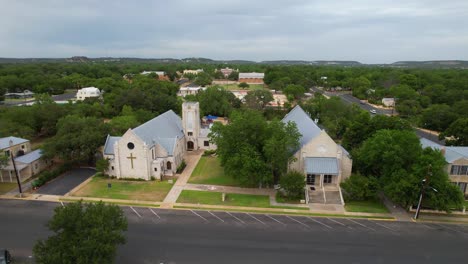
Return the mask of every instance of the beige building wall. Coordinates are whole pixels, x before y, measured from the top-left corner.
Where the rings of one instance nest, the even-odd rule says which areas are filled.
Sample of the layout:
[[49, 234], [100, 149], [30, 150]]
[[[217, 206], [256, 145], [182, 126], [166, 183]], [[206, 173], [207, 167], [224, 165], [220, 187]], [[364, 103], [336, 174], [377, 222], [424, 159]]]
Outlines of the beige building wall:
[[[468, 175], [454, 175], [450, 174], [451, 172], [452, 165], [467, 166], [468, 166], [468, 159], [462, 158], [452, 162], [452, 163], [447, 166], [447, 172], [449, 175], [449, 179], [451, 182], [458, 183], [468, 183]], [[468, 194], [468, 185], [464, 194], [465, 194], [466, 197]]]
[[[134, 133], [130, 128], [115, 145], [118, 145], [114, 148], [115, 160], [115, 164], [116, 174], [117, 178], [142, 178], [146, 180], [150, 180], [150, 168], [148, 159], [151, 155], [150, 151], [145, 143], [137, 136]], [[134, 143], [134, 149], [128, 149], [128, 143]], [[132, 165], [132, 161], [133, 159], [133, 168]]]

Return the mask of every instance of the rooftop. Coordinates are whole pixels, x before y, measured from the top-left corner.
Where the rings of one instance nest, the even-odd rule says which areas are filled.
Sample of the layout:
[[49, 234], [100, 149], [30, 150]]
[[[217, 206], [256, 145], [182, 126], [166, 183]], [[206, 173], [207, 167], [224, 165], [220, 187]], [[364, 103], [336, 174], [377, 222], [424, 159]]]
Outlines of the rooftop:
[[10, 147], [10, 140], [12, 144], [12, 145], [16, 145], [28, 142], [29, 140], [21, 138], [11, 136], [9, 137], [0, 138], [0, 149], [4, 149]]

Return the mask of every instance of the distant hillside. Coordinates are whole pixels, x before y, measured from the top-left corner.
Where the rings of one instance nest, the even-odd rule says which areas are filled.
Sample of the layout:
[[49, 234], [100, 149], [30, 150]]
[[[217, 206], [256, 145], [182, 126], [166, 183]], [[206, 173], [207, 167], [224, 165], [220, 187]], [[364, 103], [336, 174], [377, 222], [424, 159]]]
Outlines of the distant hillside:
[[294, 60], [276, 60], [272, 61], [265, 61], [259, 62], [263, 64], [282, 65], [328, 65], [347, 66], [358, 66], [363, 65], [359, 62], [355, 61], [328, 61], [322, 60], [314, 61]]
[[400, 61], [390, 64], [390, 66], [399, 67], [416, 67], [420, 68], [424, 67], [431, 68], [468, 68], [468, 61], [458, 60], [440, 60], [436, 61]]

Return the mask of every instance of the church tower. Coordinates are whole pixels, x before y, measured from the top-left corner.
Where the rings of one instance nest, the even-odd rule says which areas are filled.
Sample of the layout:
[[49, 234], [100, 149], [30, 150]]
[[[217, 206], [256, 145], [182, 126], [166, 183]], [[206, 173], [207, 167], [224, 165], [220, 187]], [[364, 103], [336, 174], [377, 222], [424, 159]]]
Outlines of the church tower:
[[184, 132], [186, 139], [186, 150], [196, 150], [199, 148], [198, 143], [198, 138], [200, 134], [200, 111], [198, 102], [184, 102], [182, 105], [182, 124]]

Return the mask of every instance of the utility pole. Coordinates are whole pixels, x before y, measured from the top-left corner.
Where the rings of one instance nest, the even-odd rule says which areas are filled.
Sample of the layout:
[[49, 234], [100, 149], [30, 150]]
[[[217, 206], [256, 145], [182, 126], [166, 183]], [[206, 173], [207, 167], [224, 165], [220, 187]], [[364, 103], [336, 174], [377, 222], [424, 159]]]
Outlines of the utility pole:
[[[22, 189], [21, 184], [18, 173], [16, 166], [16, 165], [13, 154], [13, 150], [10, 148], [10, 155], [11, 159], [14, 169], [17, 181], [17, 185], [18, 183], [20, 197], [22, 198]], [[10, 141], [10, 146], [11, 148], [14, 142]]]
[[[416, 220], [418, 219], [420, 211], [423, 198], [424, 192], [427, 186], [428, 181], [430, 176], [432, 176], [432, 165], [430, 164], [428, 169], [428, 173], [425, 179], [422, 180], [420, 195], [416, 212], [414, 218]], [[429, 186], [433, 191], [438, 192], [437, 189], [434, 188]]]

